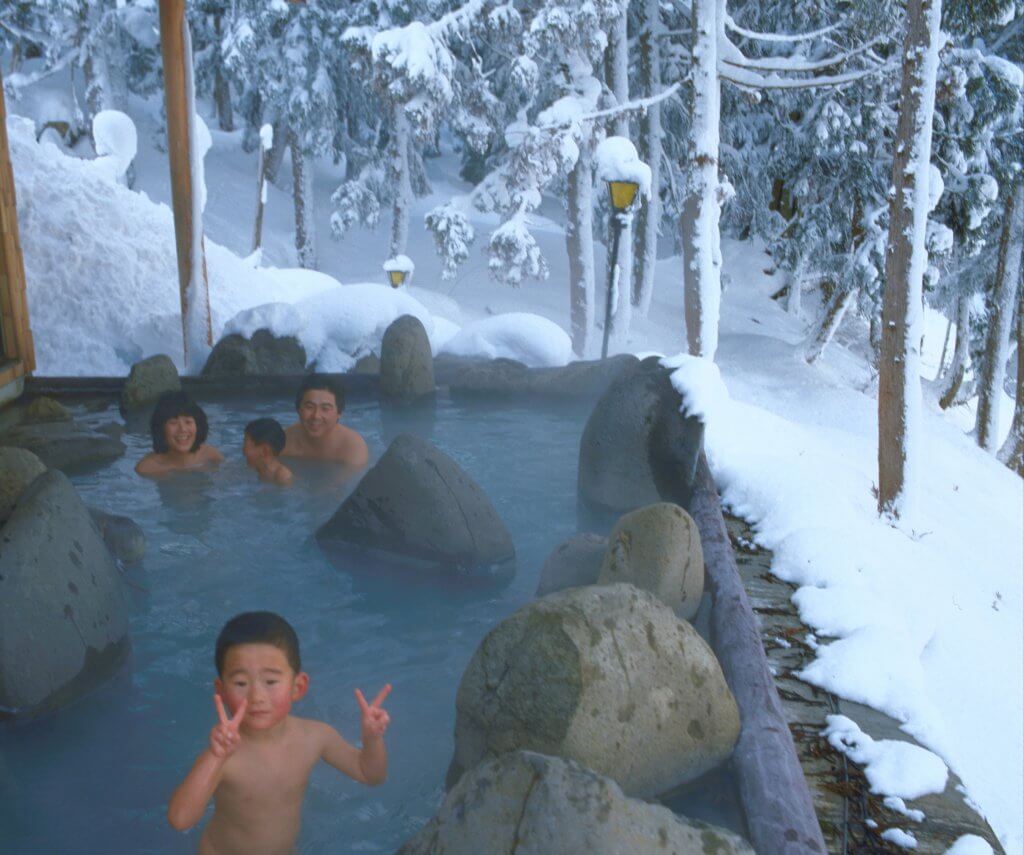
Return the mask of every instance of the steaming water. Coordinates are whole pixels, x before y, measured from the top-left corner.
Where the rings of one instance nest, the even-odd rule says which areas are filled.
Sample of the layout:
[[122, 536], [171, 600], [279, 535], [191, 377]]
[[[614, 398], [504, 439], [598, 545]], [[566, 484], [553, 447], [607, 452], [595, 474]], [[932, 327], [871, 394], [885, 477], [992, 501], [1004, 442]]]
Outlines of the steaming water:
[[[389, 782], [377, 789], [362, 787], [322, 764], [314, 773], [305, 801], [300, 852], [391, 852], [429, 819], [443, 798], [443, 778], [452, 754], [455, 692], [463, 671], [480, 640], [496, 623], [532, 599], [541, 565], [551, 549], [578, 530], [576, 492], [578, 444], [586, 414], [517, 409], [463, 408], [442, 399], [434, 417], [385, 415], [374, 405], [350, 404], [344, 421], [364, 434], [375, 460], [399, 431], [422, 435], [455, 459], [488, 494], [515, 541], [518, 572], [504, 589], [467, 590], [429, 580], [375, 574], [374, 568], [348, 561], [332, 563], [311, 537], [347, 492], [330, 474], [300, 468], [295, 488], [284, 491], [260, 485], [241, 457], [242, 427], [253, 418], [272, 414], [286, 425], [295, 419], [285, 404], [250, 401], [206, 405], [211, 440], [229, 459], [217, 473], [183, 475], [159, 484], [136, 477], [132, 466], [149, 448], [148, 434], [126, 434], [127, 456], [99, 472], [72, 478], [87, 503], [134, 518], [149, 541], [144, 566], [127, 571], [133, 653], [115, 678], [73, 706], [34, 721], [0, 726], [0, 849], [9, 853], [195, 852], [199, 830], [183, 835], [171, 830], [164, 819], [168, 797], [204, 746], [216, 718], [212, 698], [214, 640], [225, 619], [243, 610], [268, 609], [281, 613], [296, 627], [312, 686], [293, 712], [329, 722], [353, 743], [359, 737], [359, 713], [352, 691], [358, 686], [369, 696], [390, 681]], [[740, 823], [729, 777], [718, 774], [712, 786], [699, 785], [669, 801], [674, 809], [734, 828]], [[99, 414], [76, 413], [81, 421], [117, 418], [113, 410]]]

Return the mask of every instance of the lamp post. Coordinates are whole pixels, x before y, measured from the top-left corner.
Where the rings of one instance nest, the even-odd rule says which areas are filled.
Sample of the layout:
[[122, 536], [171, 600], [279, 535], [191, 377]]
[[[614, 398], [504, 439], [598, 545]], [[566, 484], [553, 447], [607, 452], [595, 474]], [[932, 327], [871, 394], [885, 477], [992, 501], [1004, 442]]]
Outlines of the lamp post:
[[410, 281], [415, 268], [414, 264], [411, 259], [404, 255], [399, 255], [387, 260], [384, 264], [383, 269], [392, 288], [397, 289], [408, 281]]
[[611, 260], [609, 267], [601, 358], [605, 360], [607, 356], [611, 327], [611, 318], [620, 278], [619, 251], [622, 231], [632, 218], [632, 208], [636, 199], [639, 186], [636, 182], [625, 180], [608, 180], [611, 203], [613, 208], [612, 219], [613, 235], [612, 239]]

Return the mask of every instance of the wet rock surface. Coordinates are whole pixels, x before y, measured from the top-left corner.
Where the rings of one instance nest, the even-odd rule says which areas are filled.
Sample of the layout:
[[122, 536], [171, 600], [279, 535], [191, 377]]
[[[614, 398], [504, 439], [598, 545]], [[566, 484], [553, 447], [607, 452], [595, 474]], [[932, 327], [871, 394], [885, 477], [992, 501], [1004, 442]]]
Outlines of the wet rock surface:
[[292, 336], [278, 337], [266, 329], [258, 329], [249, 340], [240, 334], [231, 334], [219, 340], [214, 347], [201, 372], [203, 377], [286, 375], [301, 375], [305, 371], [307, 356], [298, 339]]
[[119, 458], [125, 453], [126, 447], [120, 440], [109, 432], [87, 428], [72, 422], [61, 421], [17, 425], [0, 436], [0, 445], [18, 447], [29, 451], [39, 458], [46, 467], [67, 472], [74, 472], [108, 463]]
[[435, 387], [433, 360], [429, 339], [422, 322], [412, 315], [403, 315], [390, 324], [385, 332], [382, 340], [379, 372], [381, 399], [387, 402], [405, 404], [414, 402], [434, 393]]
[[514, 852], [520, 855], [625, 855], [629, 853], [656, 853], [739, 855], [754, 852], [742, 838], [726, 830], [678, 816], [666, 808], [625, 796], [617, 783], [574, 762], [527, 751], [516, 751], [484, 761], [467, 773], [450, 792], [435, 817], [421, 831], [398, 850], [398, 855], [440, 855], [444, 853], [485, 853]]
[[453, 376], [450, 383], [451, 396], [456, 399], [506, 401], [510, 399], [533, 399], [558, 403], [596, 400], [616, 380], [639, 364], [633, 355], [621, 355], [604, 360], [572, 362], [563, 367], [534, 369], [512, 359], [502, 358], [478, 362], [470, 362], [452, 369]]
[[121, 391], [121, 405], [123, 410], [128, 411], [143, 409], [153, 405], [162, 394], [169, 391], [180, 391], [181, 383], [176, 367], [168, 356], [161, 354], [152, 356], [133, 365]]
[[104, 541], [113, 556], [125, 564], [135, 564], [143, 559], [146, 549], [146, 537], [140, 526], [128, 517], [109, 513], [95, 507], [89, 507], [90, 513], [99, 530]]
[[542, 568], [536, 593], [538, 597], [568, 588], [597, 583], [607, 548], [608, 539], [596, 534], [585, 533], [573, 536], [557, 546], [548, 556]]
[[651, 592], [684, 619], [691, 620], [697, 612], [704, 589], [704, 564], [699, 532], [695, 523], [686, 511], [673, 503], [657, 503], [627, 514], [619, 519], [608, 538], [608, 546], [597, 581], [601, 584], [625, 582]]
[[508, 531], [488, 497], [458, 464], [430, 443], [410, 434], [400, 434], [331, 518], [316, 533], [322, 545], [341, 543], [414, 558], [452, 575], [487, 578], [506, 576], [515, 570], [510, 565], [516, 554]]
[[120, 574], [89, 513], [68, 479], [60, 472], [50, 471], [39, 476], [20, 496], [9, 519], [0, 530], [0, 714], [17, 716], [35, 713], [70, 702], [117, 669], [128, 648], [127, 609], [122, 596]]
[[650, 797], [695, 778], [727, 759], [739, 733], [739, 713], [714, 654], [692, 627], [649, 593], [623, 584], [575, 588], [552, 594], [528, 604], [494, 628], [481, 642], [464, 673], [456, 698], [455, 752], [445, 784], [450, 788], [480, 760], [520, 748], [576, 761], [615, 780], [629, 796]]
[[0, 524], [9, 518], [20, 495], [34, 480], [46, 471], [46, 467], [37, 456], [24, 449], [9, 447], [0, 447]]

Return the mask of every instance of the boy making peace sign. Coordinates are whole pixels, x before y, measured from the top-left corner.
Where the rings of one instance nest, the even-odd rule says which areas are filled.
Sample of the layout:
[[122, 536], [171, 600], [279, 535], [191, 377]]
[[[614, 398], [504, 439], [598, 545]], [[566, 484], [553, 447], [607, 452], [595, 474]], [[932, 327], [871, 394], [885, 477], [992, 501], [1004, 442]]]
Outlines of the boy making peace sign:
[[[335, 729], [324, 723], [290, 715], [291, 704], [305, 696], [310, 678], [301, 669], [298, 640], [293, 629], [284, 619], [270, 612], [251, 612], [236, 616], [225, 625], [217, 640], [215, 656], [218, 674], [214, 699], [219, 720], [210, 732], [209, 745], [169, 800], [168, 821], [177, 830], [186, 830], [199, 822], [212, 796], [215, 804], [213, 817], [205, 828], [199, 846], [200, 855], [291, 853], [299, 832], [302, 801], [312, 768], [321, 759], [363, 784], [374, 786], [386, 780], [387, 760], [383, 737], [389, 723], [388, 713], [380, 706], [392, 688], [387, 684], [369, 704], [358, 688], [355, 693], [361, 712], [362, 750], [347, 743]], [[229, 718], [225, 700], [233, 714]]]

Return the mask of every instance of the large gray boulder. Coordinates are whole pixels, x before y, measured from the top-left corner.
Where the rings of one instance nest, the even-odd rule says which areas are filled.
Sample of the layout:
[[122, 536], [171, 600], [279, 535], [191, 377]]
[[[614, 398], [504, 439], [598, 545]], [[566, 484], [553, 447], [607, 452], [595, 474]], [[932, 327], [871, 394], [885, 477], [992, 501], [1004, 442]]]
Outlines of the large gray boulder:
[[168, 356], [160, 354], [149, 357], [134, 364], [122, 389], [121, 398], [122, 409], [126, 411], [139, 410], [153, 405], [164, 392], [181, 390], [181, 382], [175, 365]]
[[736, 833], [676, 815], [666, 807], [627, 797], [615, 782], [574, 762], [527, 751], [516, 751], [481, 763], [463, 777], [428, 824], [397, 851], [396, 855], [465, 855], [472, 853], [514, 853], [521, 855], [640, 855], [647, 852], [669, 855], [753, 855], [753, 849]]
[[639, 364], [634, 355], [619, 355], [605, 360], [571, 362], [564, 367], [532, 369], [517, 361], [505, 358], [469, 363], [458, 372], [449, 388], [454, 399], [487, 400], [532, 399], [555, 402], [594, 401], [619, 377]]
[[35, 398], [22, 410], [21, 419], [24, 423], [39, 423], [61, 421], [69, 421], [73, 418], [71, 412], [56, 400], [46, 396], [40, 396]]
[[403, 433], [393, 441], [376, 465], [369, 470], [354, 491], [318, 531], [317, 536], [322, 543], [339, 542], [408, 557], [459, 575], [505, 576], [510, 572], [515, 553], [511, 537], [488, 497], [458, 464], [426, 440]]
[[0, 437], [0, 445], [13, 446], [28, 450], [38, 457], [46, 467], [71, 472], [102, 465], [117, 459], [124, 454], [126, 447], [118, 438], [107, 433], [82, 427], [73, 422], [49, 422], [34, 424], [22, 424], [14, 427]]
[[20, 495], [37, 477], [46, 471], [46, 467], [37, 456], [24, 449], [11, 447], [0, 447], [0, 523], [8, 519]]
[[258, 329], [249, 340], [240, 334], [231, 334], [219, 340], [211, 352], [201, 372], [204, 377], [233, 376], [299, 375], [305, 372], [307, 356], [298, 339], [292, 336], [277, 337], [267, 329]]
[[89, 507], [90, 513], [99, 530], [104, 541], [113, 556], [125, 564], [135, 564], [143, 559], [146, 549], [146, 537], [140, 526], [128, 517], [109, 513], [94, 507]]
[[379, 371], [381, 398], [390, 403], [411, 403], [433, 394], [435, 387], [432, 352], [427, 332], [419, 319], [411, 315], [402, 315], [389, 325], [382, 339]]
[[614, 779], [629, 796], [650, 797], [698, 777], [729, 757], [739, 732], [738, 709], [712, 651], [695, 630], [649, 593], [628, 585], [574, 587], [529, 603], [493, 629], [480, 644], [465, 671], [456, 696], [455, 751], [446, 782], [449, 789], [480, 760], [523, 748], [572, 760]]
[[568, 588], [597, 583], [607, 548], [607, 538], [592, 533], [576, 534], [557, 546], [548, 556], [541, 570], [536, 595], [541, 596]]
[[112, 673], [122, 660], [129, 646], [127, 610], [122, 595], [119, 572], [90, 515], [68, 479], [61, 472], [49, 471], [38, 477], [21, 496], [3, 529], [0, 547], [0, 713], [15, 716], [39, 712], [72, 700]]
[[652, 593], [684, 619], [691, 620], [697, 612], [704, 589], [704, 565], [699, 532], [695, 523], [685, 510], [673, 503], [657, 503], [627, 514], [619, 519], [608, 538], [609, 545], [603, 560], [597, 580], [599, 584], [629, 583]]
[[581, 438], [578, 474], [578, 494], [585, 504], [596, 509], [621, 513], [666, 499], [687, 507], [692, 488], [697, 460], [703, 446], [703, 424], [695, 417], [683, 417], [680, 412], [681, 398], [672, 387], [668, 369], [662, 368], [656, 356], [643, 361], [633, 370], [627, 370], [614, 381], [596, 403]]

